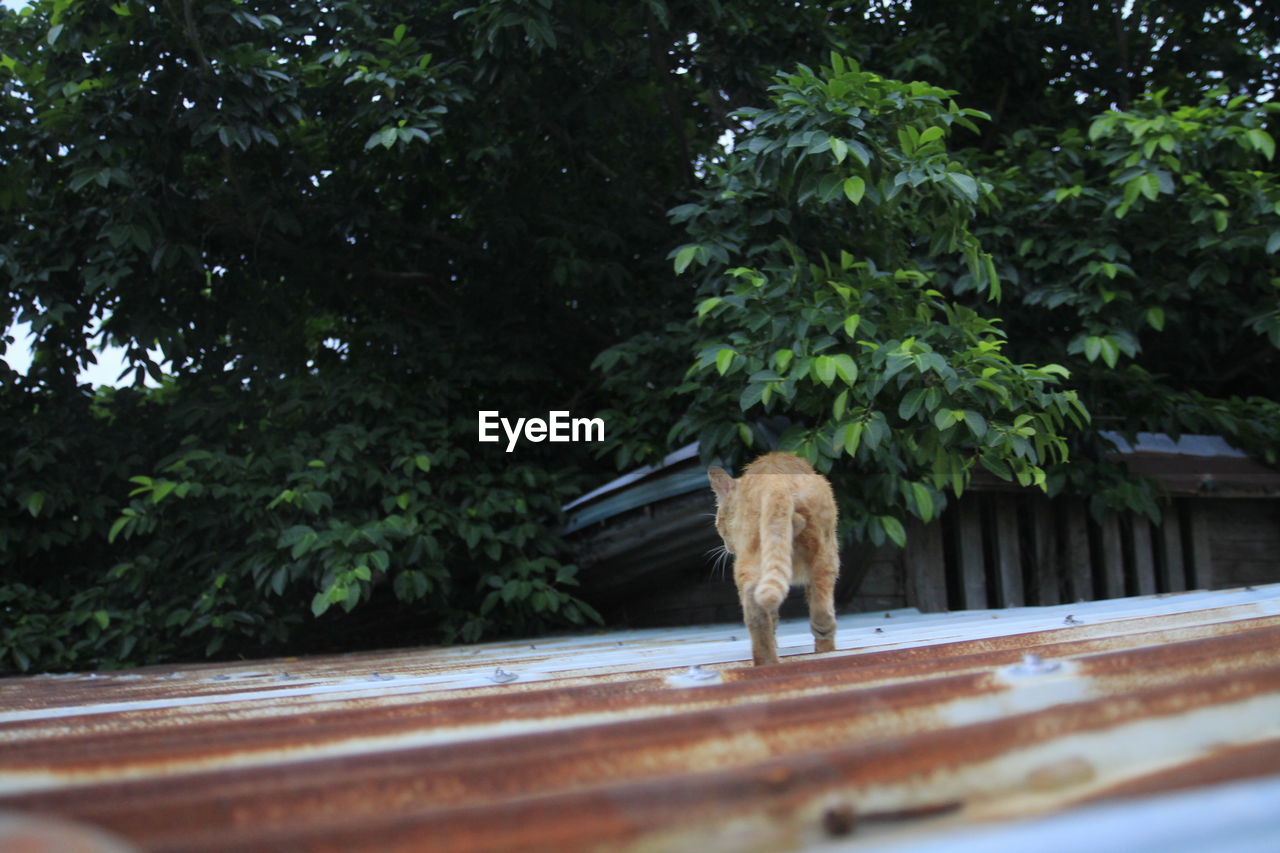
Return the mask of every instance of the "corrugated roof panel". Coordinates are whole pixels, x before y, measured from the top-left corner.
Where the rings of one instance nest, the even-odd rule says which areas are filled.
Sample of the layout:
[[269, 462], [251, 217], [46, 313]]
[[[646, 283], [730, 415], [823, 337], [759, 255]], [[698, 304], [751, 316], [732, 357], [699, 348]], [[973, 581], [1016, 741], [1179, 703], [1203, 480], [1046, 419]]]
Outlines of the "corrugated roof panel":
[[643, 630], [478, 646], [14, 679], [0, 682], [0, 808], [93, 823], [147, 850], [440, 850], [545, 849], [798, 849], [845, 839], [933, 838], [961, 827], [1038, 815], [1077, 804], [1280, 772], [1280, 585], [1259, 588], [1080, 603], [1066, 606], [922, 615], [909, 610], [841, 617], [838, 652], [815, 656], [803, 622], [780, 626], [780, 665], [753, 669], [741, 625]]

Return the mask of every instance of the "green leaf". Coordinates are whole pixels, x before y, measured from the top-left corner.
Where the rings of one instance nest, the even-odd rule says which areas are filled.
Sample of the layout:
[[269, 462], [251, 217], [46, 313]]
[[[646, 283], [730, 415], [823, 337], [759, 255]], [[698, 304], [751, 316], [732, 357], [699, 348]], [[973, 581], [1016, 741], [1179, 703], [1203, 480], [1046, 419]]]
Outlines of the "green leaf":
[[328, 610], [331, 603], [328, 590], [321, 592], [317, 592], [313, 598], [311, 605], [311, 611], [315, 617], [319, 617]]
[[811, 362], [811, 375], [823, 384], [830, 387], [835, 380], [837, 371], [835, 362], [833, 358], [828, 356], [818, 356]]
[[731, 348], [721, 348], [717, 354], [715, 362], [717, 370], [720, 375], [725, 375], [730, 368], [737, 353]]
[[858, 376], [858, 368], [852, 357], [847, 354], [842, 353], [831, 357], [834, 367], [835, 372], [846, 384], [853, 385]]
[[1002, 480], [1009, 481], [1013, 479], [1013, 474], [1006, 461], [997, 457], [993, 454], [989, 452], [980, 453], [980, 461], [983, 466]]
[[837, 164], [842, 164], [848, 153], [848, 146], [843, 140], [836, 137], [831, 137], [830, 142], [830, 148]]
[[849, 201], [856, 205], [859, 204], [864, 196], [866, 187], [865, 180], [857, 176], [852, 176], [843, 181], [843, 191]]
[[987, 429], [987, 424], [985, 419], [980, 413], [970, 410], [965, 410], [963, 414], [963, 419], [970, 431], [976, 439], [981, 439], [986, 435]]
[[842, 418], [847, 406], [848, 389], [840, 392], [833, 403], [832, 409], [834, 418], [838, 420]]
[[1246, 134], [1253, 148], [1261, 152], [1269, 160], [1273, 159], [1275, 154], [1275, 144], [1274, 140], [1266, 130], [1255, 128], [1247, 131]]
[[292, 546], [290, 553], [293, 559], [298, 559], [308, 552], [319, 539], [318, 534], [313, 530], [307, 528]]
[[1001, 298], [1001, 289], [1000, 280], [994, 264], [994, 260], [992, 255], [988, 253], [982, 253], [982, 260], [983, 267], [986, 277], [986, 282], [989, 294], [993, 300], [999, 301]]
[[860, 422], [851, 422], [838, 429], [835, 437], [836, 441], [850, 458], [855, 457], [864, 431], [864, 424]]
[[698, 250], [699, 246], [695, 244], [683, 246], [676, 254], [674, 261], [674, 269], [676, 274], [681, 274], [686, 270], [693, 260]]
[[38, 517], [44, 505], [46, 497], [44, 492], [40, 491], [33, 491], [28, 494], [24, 500], [24, 505], [26, 509], [33, 518]]
[[1099, 346], [1102, 357], [1107, 366], [1113, 368], [1116, 366], [1119, 354], [1119, 349], [1116, 341], [1111, 335], [1100, 339]]
[[108, 543], [112, 544], [126, 525], [134, 519], [130, 517], [122, 516], [113, 523], [108, 534]]
[[419, 470], [424, 473], [428, 473], [431, 469], [431, 461], [430, 457], [424, 454], [417, 454], [414, 458], [414, 463]]
[[843, 326], [845, 334], [852, 339], [855, 335], [862, 317], [858, 314], [851, 314], [845, 320]]
[[935, 126], [930, 126], [921, 133], [918, 142], [919, 146], [923, 146], [935, 140], [941, 139], [944, 135], [944, 131], [941, 127]]
[[1148, 200], [1155, 200], [1159, 194], [1160, 188], [1160, 184], [1157, 176], [1153, 174], [1149, 173], [1140, 178], [1141, 182], [1141, 192]]
[[1096, 361], [1101, 351], [1102, 345], [1102, 339], [1097, 336], [1089, 336], [1084, 339], [1083, 351], [1087, 360], [1090, 362]]
[[709, 297], [701, 302], [697, 307], [696, 311], [696, 315], [700, 320], [707, 313], [718, 305], [723, 301], [721, 297]]
[[1165, 314], [1163, 308], [1156, 306], [1151, 306], [1145, 313], [1147, 323], [1155, 330], [1160, 331], [1164, 330], [1165, 320]]
[[110, 617], [108, 611], [99, 609], [92, 614], [94, 619], [101, 629], [105, 630], [110, 625]]
[[959, 172], [948, 172], [946, 175], [946, 180], [958, 189], [963, 196], [970, 202], [974, 203], [978, 202], [979, 190], [976, 180], [970, 175]]
[[1272, 254], [1280, 250], [1280, 230], [1272, 231], [1266, 244], [1265, 250], [1267, 254]]
[[911, 483], [912, 495], [918, 511], [919, 516], [924, 523], [929, 523], [933, 516], [933, 502], [931, 494], [927, 487], [920, 483]]
[[77, 172], [73, 175], [69, 183], [71, 191], [78, 191], [88, 184], [97, 180], [100, 172], [95, 170], [88, 169]]
[[901, 522], [896, 517], [885, 515], [877, 518], [885, 533], [891, 541], [900, 548], [904, 548], [906, 544], [906, 537], [905, 530]]
[[1093, 121], [1090, 126], [1088, 133], [1088, 137], [1089, 141], [1094, 142], [1103, 137], [1109, 134], [1116, 123], [1119, 119], [1119, 114], [1111, 112], [1103, 115]]
[[916, 388], [907, 393], [900, 402], [898, 411], [899, 417], [903, 420], [911, 420], [915, 415], [919, 409], [924, 399], [927, 389], [923, 388]]
[[1125, 183], [1122, 198], [1122, 202], [1117, 209], [1115, 214], [1117, 218], [1123, 218], [1142, 193], [1145, 186], [1144, 176], [1140, 175], [1129, 180]]

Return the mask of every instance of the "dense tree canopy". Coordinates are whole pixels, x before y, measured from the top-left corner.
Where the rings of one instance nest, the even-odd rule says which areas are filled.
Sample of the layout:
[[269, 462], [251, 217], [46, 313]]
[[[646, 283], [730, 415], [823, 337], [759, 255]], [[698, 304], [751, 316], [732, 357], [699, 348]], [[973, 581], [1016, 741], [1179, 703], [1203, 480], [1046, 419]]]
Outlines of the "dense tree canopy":
[[[39, 0], [20, 13], [0, 12], [0, 317], [30, 321], [37, 337], [32, 370], [20, 376], [0, 357], [0, 669], [80, 667], [218, 654], [473, 638], [593, 620], [559, 530], [561, 502], [617, 470], [693, 437], [726, 458], [759, 448], [758, 418], [784, 414], [795, 426], [782, 440], [840, 478], [852, 536], [900, 539], [905, 514], [933, 518], [975, 467], [1158, 514], [1154, 493], [1102, 466], [1097, 428], [1220, 432], [1275, 462], [1280, 338], [1280, 192], [1274, 160], [1277, 12], [1262, 2], [948, 2], [817, 4], [488, 0], [478, 3]], [[606, 417], [606, 445], [477, 443], [476, 412], [490, 408], [518, 418], [559, 410]], [[103, 341], [127, 347], [134, 384], [95, 391], [76, 380]]]

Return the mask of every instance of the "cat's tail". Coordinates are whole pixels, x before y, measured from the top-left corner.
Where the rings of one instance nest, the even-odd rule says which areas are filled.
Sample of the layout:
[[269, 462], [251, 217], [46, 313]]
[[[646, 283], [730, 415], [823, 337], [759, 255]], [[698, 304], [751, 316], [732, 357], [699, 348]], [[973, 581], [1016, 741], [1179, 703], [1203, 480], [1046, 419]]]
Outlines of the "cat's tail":
[[775, 494], [768, 497], [761, 516], [761, 568], [760, 575], [754, 590], [754, 598], [758, 605], [769, 610], [777, 609], [790, 590], [792, 574], [792, 554], [794, 501], [790, 494]]

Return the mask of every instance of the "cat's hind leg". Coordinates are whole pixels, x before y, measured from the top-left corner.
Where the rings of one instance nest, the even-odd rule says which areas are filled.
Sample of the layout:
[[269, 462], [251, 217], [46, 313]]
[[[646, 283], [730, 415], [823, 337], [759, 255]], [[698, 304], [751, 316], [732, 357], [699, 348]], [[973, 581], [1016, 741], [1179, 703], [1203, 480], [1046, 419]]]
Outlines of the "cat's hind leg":
[[815, 653], [835, 651], [836, 623], [834, 601], [835, 584], [838, 574], [838, 548], [833, 536], [823, 540], [819, 546], [810, 570], [806, 593], [810, 616], [810, 625], [815, 643]]
[[757, 666], [777, 663], [776, 636], [778, 613], [776, 609], [770, 610], [759, 605], [755, 600], [753, 587], [744, 588], [741, 598], [743, 609], [744, 621], [751, 638], [753, 664]]

